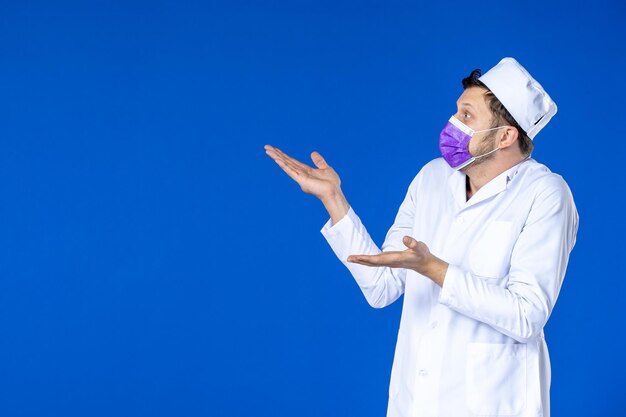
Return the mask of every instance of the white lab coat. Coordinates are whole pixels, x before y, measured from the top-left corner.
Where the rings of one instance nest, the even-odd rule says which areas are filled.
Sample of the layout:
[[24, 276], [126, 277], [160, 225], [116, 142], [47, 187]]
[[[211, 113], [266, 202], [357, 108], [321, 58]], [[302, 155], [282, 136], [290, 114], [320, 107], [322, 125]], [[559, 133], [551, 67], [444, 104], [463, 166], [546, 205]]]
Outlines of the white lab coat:
[[377, 308], [385, 307], [405, 295], [389, 390], [388, 417], [549, 416], [550, 363], [543, 330], [557, 299], [578, 227], [578, 216], [570, 190], [563, 179], [531, 158], [502, 173], [482, 188], [466, 202], [466, 175], [450, 168], [442, 158], [429, 162], [413, 180], [382, 247], [383, 252], [406, 250], [401, 238], [407, 234], [427, 244], [432, 253], [450, 264], [442, 288], [414, 271], [384, 267], [370, 267], [345, 262], [350, 254], [375, 254], [380, 252], [353, 209], [333, 226], [329, 220], [321, 231], [338, 257], [351, 272], [370, 305]]

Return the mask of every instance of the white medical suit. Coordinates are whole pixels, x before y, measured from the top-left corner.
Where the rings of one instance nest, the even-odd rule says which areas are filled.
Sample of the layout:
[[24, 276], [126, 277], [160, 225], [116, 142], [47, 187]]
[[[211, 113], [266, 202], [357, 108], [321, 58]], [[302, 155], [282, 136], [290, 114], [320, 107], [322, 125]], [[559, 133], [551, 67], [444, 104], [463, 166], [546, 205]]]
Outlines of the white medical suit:
[[377, 308], [385, 307], [405, 295], [389, 390], [388, 417], [549, 416], [550, 361], [543, 331], [559, 293], [578, 228], [578, 214], [570, 191], [564, 179], [533, 159], [527, 159], [490, 181], [467, 201], [466, 194], [466, 175], [449, 167], [442, 158], [429, 162], [414, 178], [382, 247], [383, 251], [406, 251], [402, 238], [407, 235], [425, 243], [434, 255], [449, 263], [443, 287], [411, 270], [382, 267], [371, 267], [345, 262], [350, 254], [376, 254], [380, 251], [353, 210], [332, 226], [330, 219], [323, 228], [322, 233], [338, 257], [350, 271], [370, 305]]

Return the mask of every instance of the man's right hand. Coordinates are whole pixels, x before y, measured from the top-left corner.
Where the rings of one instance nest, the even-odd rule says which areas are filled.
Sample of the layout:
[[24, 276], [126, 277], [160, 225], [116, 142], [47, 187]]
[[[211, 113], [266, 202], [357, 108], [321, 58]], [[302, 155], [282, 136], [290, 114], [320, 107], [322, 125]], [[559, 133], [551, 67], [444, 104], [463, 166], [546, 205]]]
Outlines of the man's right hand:
[[299, 185], [304, 192], [315, 196], [320, 199], [330, 214], [333, 224], [339, 221], [346, 214], [349, 209], [349, 205], [342, 192], [340, 187], [341, 183], [340, 178], [333, 168], [329, 166], [321, 155], [317, 152], [311, 153], [311, 158], [317, 169], [311, 167], [296, 160], [270, 145], [266, 145], [265, 148], [267, 154]]

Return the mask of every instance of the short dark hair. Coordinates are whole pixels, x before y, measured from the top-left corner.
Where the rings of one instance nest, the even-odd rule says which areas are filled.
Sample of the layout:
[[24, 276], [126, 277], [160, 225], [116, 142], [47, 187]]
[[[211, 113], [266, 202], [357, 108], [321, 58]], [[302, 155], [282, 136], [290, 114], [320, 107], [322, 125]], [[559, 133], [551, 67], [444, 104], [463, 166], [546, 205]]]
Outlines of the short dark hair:
[[485, 100], [491, 111], [494, 116], [494, 120], [491, 127], [497, 127], [505, 123], [514, 127], [518, 130], [519, 134], [518, 139], [519, 146], [521, 153], [525, 156], [529, 156], [533, 150], [534, 146], [533, 142], [515, 120], [504, 106], [485, 84], [478, 79], [482, 73], [480, 69], [476, 69], [471, 72], [469, 76], [463, 79], [462, 83], [464, 90], [473, 87], [479, 87], [486, 90], [485, 96]]

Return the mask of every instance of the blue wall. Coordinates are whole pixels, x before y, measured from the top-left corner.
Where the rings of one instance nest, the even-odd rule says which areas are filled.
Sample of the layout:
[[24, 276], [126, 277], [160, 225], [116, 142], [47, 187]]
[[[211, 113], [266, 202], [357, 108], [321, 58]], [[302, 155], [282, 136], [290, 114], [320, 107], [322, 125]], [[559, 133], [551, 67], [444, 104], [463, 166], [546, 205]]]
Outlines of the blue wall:
[[342, 176], [345, 194], [380, 244], [413, 177], [424, 163], [438, 156], [437, 137], [461, 92], [460, 80], [476, 67], [487, 70], [505, 56], [515, 56], [543, 84], [559, 105], [559, 113], [537, 138], [534, 156], [569, 181], [582, 222], [562, 292], [546, 331], [553, 366], [552, 409], [556, 416], [615, 416], [626, 412], [623, 376], [626, 372], [623, 295], [625, 291], [623, 191], [626, 8], [621, 1], [570, 2], [434, 2], [361, 1], [155, 2], [0, 2], [0, 415], [6, 416], [384, 416], [388, 383], [402, 303], [373, 311], [318, 231], [328, 217], [320, 203], [302, 192], [263, 152], [268, 142], [305, 161], [312, 150], [319, 150]]

